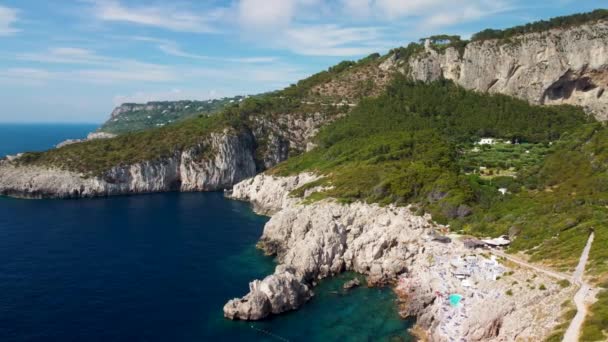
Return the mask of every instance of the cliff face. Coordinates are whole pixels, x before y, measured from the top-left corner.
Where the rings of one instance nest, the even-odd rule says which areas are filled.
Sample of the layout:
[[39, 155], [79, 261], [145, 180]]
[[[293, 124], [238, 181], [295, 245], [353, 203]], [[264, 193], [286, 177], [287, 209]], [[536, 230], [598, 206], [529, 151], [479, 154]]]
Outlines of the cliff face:
[[456, 49], [451, 47], [442, 52], [435, 51], [427, 42], [425, 52], [414, 56], [408, 61], [403, 61], [393, 56], [383, 63], [382, 69], [386, 70], [395, 68], [408, 73], [417, 80], [430, 81], [444, 78], [449, 79], [466, 88], [484, 92], [499, 93], [521, 98], [535, 104], [568, 104], [582, 106], [599, 120], [608, 120], [608, 95], [603, 93], [608, 85], [608, 22], [601, 21], [566, 29], [557, 29], [513, 37], [507, 41], [495, 40], [476, 41], [468, 44], [462, 54]]
[[205, 142], [194, 147], [176, 152], [170, 157], [154, 161], [147, 161], [131, 165], [117, 166], [98, 177], [85, 177], [75, 172], [38, 166], [20, 166], [17, 161], [5, 161], [0, 163], [0, 194], [19, 197], [36, 198], [70, 198], [104, 196], [134, 193], [145, 193], [177, 190], [186, 191], [210, 191], [224, 189], [239, 181], [256, 174], [256, 165], [254, 159], [254, 144], [252, 136], [248, 133], [238, 133], [227, 131], [211, 134]]
[[289, 113], [278, 116], [276, 119], [269, 119], [265, 117], [254, 118], [254, 122], [252, 132], [260, 148], [257, 154], [259, 161], [260, 170], [270, 168], [279, 163], [285, 160], [291, 155], [304, 152], [309, 148], [309, 144], [311, 140], [317, 133], [320, 127], [334, 119], [320, 112], [308, 114], [297, 114]]
[[332, 119], [320, 113], [312, 114], [285, 114], [274, 120], [263, 117], [256, 118], [249, 128], [238, 132], [227, 129], [219, 133], [212, 133], [198, 145], [183, 149], [176, 149], [172, 156], [156, 160], [144, 161], [130, 165], [118, 165], [97, 177], [86, 177], [78, 173], [56, 168], [20, 164], [17, 156], [0, 162], [0, 195], [33, 198], [67, 198], [90, 197], [170, 191], [213, 191], [227, 189], [242, 180], [250, 177], [285, 160], [291, 155], [305, 151], [308, 144], [320, 127]]

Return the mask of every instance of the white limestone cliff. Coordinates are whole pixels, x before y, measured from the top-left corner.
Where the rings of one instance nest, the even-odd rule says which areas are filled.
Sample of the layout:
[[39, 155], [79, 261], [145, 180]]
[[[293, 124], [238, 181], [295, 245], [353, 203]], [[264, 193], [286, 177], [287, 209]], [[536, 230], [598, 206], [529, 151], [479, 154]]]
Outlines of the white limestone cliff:
[[70, 171], [43, 166], [21, 165], [18, 159], [0, 161], [0, 194], [10, 196], [32, 198], [72, 198], [106, 196], [137, 193], [146, 193], [168, 191], [211, 191], [229, 188], [233, 184], [256, 174], [256, 164], [254, 159], [252, 138], [246, 134], [227, 131], [211, 134], [206, 141], [194, 147], [176, 152], [170, 157], [123, 166], [117, 166], [98, 176], [89, 176]]
[[488, 40], [471, 42], [466, 47], [462, 56], [456, 48], [451, 47], [442, 52], [436, 51], [427, 43], [424, 52], [414, 56], [407, 61], [400, 60], [395, 56], [388, 58], [380, 67], [384, 70], [397, 69], [407, 73], [415, 79], [425, 81], [444, 79], [452, 80], [465, 88], [483, 92], [499, 93], [516, 97], [526, 100], [533, 104], [568, 104], [580, 106], [600, 120], [608, 120], [608, 96], [604, 93], [608, 84], [608, 22], [601, 21], [563, 29], [553, 29], [547, 31], [516, 36], [507, 40]]

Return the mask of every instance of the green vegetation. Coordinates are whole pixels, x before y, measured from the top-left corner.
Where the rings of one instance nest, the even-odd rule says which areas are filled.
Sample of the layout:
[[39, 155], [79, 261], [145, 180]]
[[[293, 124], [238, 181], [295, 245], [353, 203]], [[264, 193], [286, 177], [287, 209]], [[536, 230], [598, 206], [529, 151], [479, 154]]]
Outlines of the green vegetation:
[[43, 152], [27, 153], [18, 161], [23, 164], [49, 165], [90, 175], [99, 175], [115, 166], [131, 164], [170, 156], [177, 150], [187, 146], [191, 146], [202, 140], [208, 133], [228, 125], [229, 121], [223, 116], [213, 116], [186, 120], [170, 126], [133, 133], [127, 133], [112, 139], [103, 139], [89, 141]]
[[511, 247], [512, 251], [528, 251], [533, 261], [546, 260], [565, 270], [570, 270], [576, 263], [592, 229], [596, 231], [596, 238], [590, 254], [589, 270], [597, 274], [608, 271], [608, 251], [603, 247], [608, 241], [608, 230], [606, 226], [608, 211], [606, 207], [608, 203], [608, 129], [600, 124], [586, 124], [572, 132], [563, 136], [555, 147], [555, 151], [546, 157], [543, 162], [520, 172], [509, 188], [512, 194], [479, 202], [471, 216], [452, 223], [453, 229], [475, 234], [495, 236], [505, 234], [517, 236]]
[[608, 282], [606, 282], [602, 285], [603, 289], [598, 296], [597, 302], [592, 305], [590, 309], [590, 314], [585, 321], [583, 327], [581, 341], [605, 341], [608, 336]]
[[566, 311], [563, 312], [561, 318], [562, 323], [556, 326], [553, 333], [544, 341], [546, 342], [561, 342], [569, 325], [571, 320], [575, 317], [577, 311], [572, 302], [572, 301], [568, 300], [561, 305]]
[[571, 284], [571, 282], [570, 281], [566, 279], [561, 279], [563, 280], [558, 281], [558, 285], [559, 283], [560, 287], [565, 288], [569, 287]]
[[[203, 142], [210, 133], [228, 128], [237, 131], [250, 129], [252, 122], [252, 118], [264, 116], [272, 117], [284, 113], [300, 113], [315, 112], [320, 109], [314, 106], [304, 105], [297, 101], [268, 95], [262, 97], [250, 98], [237, 105], [230, 106], [217, 115], [209, 116], [202, 115], [163, 127], [137, 132], [123, 134], [113, 139], [103, 139], [89, 141], [43, 152], [27, 153], [18, 161], [23, 164], [49, 165], [82, 173], [91, 176], [99, 175], [115, 166], [155, 160], [173, 155], [177, 151]], [[338, 109], [326, 106], [325, 111], [329, 116], [337, 113]], [[263, 142], [258, 142], [257, 149], [264, 149]]]
[[460, 147], [461, 157], [459, 161], [461, 169], [466, 173], [479, 173], [481, 168], [486, 168], [482, 173], [490, 178], [494, 176], [506, 175], [513, 176], [517, 172], [540, 164], [544, 159], [552, 150], [550, 143], [528, 143], [514, 144], [509, 141], [509, 143], [499, 142], [494, 145], [475, 145], [467, 144]]
[[461, 37], [457, 35], [437, 35], [426, 38], [420, 39], [420, 43], [423, 44], [427, 39], [430, 40], [431, 46], [437, 51], [442, 52], [451, 47], [456, 48], [459, 52], [460, 56], [462, 56], [467, 45], [470, 42], [466, 40], [461, 40]]
[[505, 294], [509, 296], [513, 296], [514, 293], [513, 293], [512, 289], [508, 289]]
[[276, 93], [279, 96], [297, 99], [300, 99], [309, 97], [311, 90], [314, 86], [328, 82], [346, 73], [352, 72], [353, 70], [367, 66], [378, 61], [381, 57], [377, 52], [357, 61], [343, 61], [325, 71], [322, 71], [287, 87], [287, 88]]
[[525, 102], [501, 95], [484, 95], [464, 90], [447, 81], [428, 84], [414, 82], [398, 77], [382, 97], [362, 101], [349, 116], [330, 125], [321, 131], [317, 138], [320, 148], [292, 159], [276, 168], [274, 172], [281, 174], [293, 174], [307, 170], [314, 170], [327, 176], [316, 185], [331, 184], [332, 188], [324, 192], [325, 196], [334, 197], [346, 202], [361, 200], [371, 202], [404, 204], [418, 202], [434, 213], [436, 220], [450, 219], [468, 214], [470, 206], [498, 196], [497, 186], [478, 177], [464, 175], [460, 169], [458, 146], [474, 142], [481, 136], [490, 136], [542, 143], [547, 143], [557, 138], [562, 132], [572, 129], [586, 121], [586, 116], [578, 109], [571, 107], [532, 107]]
[[[591, 229], [595, 228], [597, 240], [591, 251], [589, 269], [596, 274], [608, 271], [608, 250], [600, 247], [608, 242], [608, 209], [608, 129], [601, 124], [591, 122], [581, 109], [567, 106], [555, 107], [536, 107], [506, 96], [481, 94], [467, 91], [449, 82], [418, 83], [399, 78], [388, 89], [385, 95], [378, 98], [365, 100], [347, 117], [337, 121], [322, 130], [317, 137], [319, 148], [279, 165], [273, 172], [284, 175], [313, 170], [325, 176], [313, 185], [332, 185], [329, 189], [315, 195], [314, 200], [332, 197], [344, 202], [362, 201], [376, 203], [416, 204], [421, 208], [432, 213], [435, 220], [450, 224], [453, 230], [479, 236], [497, 236], [505, 234], [516, 237], [511, 247], [512, 251], [527, 251], [534, 261], [546, 260], [565, 270], [570, 270], [578, 259]], [[522, 141], [520, 145], [501, 144], [485, 148], [474, 156], [467, 152], [481, 136]], [[479, 165], [491, 165], [499, 168], [513, 168], [511, 176], [487, 177], [470, 173]], [[498, 188], [508, 188], [509, 194], [500, 195]], [[294, 191], [293, 195], [301, 195], [306, 188]]]
[[125, 108], [133, 108], [133, 110], [122, 113], [110, 119], [99, 128], [99, 132], [104, 132], [116, 134], [122, 134], [160, 127], [176, 122], [201, 115], [211, 115], [217, 113], [227, 107], [239, 102], [244, 101], [245, 97], [241, 96], [226, 98], [204, 101], [180, 101], [150, 102], [146, 104], [132, 104], [128, 103], [121, 105]]
[[476, 41], [492, 39], [508, 39], [518, 35], [545, 31], [558, 28], [567, 28], [584, 24], [586, 23], [604, 19], [608, 19], [608, 10], [603, 9], [599, 9], [592, 12], [578, 14], [558, 17], [547, 20], [543, 20], [502, 30], [488, 29], [477, 33], [472, 36], [472, 41]]

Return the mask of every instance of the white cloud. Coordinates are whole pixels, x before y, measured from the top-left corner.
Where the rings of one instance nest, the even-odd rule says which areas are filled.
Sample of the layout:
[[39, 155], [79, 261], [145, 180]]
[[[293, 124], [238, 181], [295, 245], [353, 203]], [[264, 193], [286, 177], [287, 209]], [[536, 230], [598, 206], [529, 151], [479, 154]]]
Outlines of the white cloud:
[[372, 6], [373, 0], [341, 0], [341, 4], [344, 8], [344, 11], [349, 14], [359, 18], [362, 18], [370, 16], [372, 11]]
[[152, 26], [180, 32], [192, 32], [199, 33], [216, 31], [213, 27], [212, 22], [222, 16], [223, 10], [220, 8], [210, 11], [207, 16], [197, 15], [195, 10], [189, 11], [180, 10], [169, 6], [154, 6], [150, 5], [135, 7], [129, 7], [123, 4], [118, 0], [93, 0], [95, 7], [93, 11], [96, 18], [104, 21], [125, 22], [147, 26]]
[[511, 0], [452, 0], [448, 1], [444, 0], [341, 0], [344, 11], [348, 14], [358, 16], [363, 16], [378, 20], [388, 19], [392, 21], [408, 18], [414, 23], [422, 28], [436, 28], [454, 25], [460, 23], [479, 19], [509, 9]]
[[279, 59], [275, 57], [260, 56], [262, 57], [213, 57], [205, 55], [190, 53], [182, 49], [176, 42], [168, 40], [149, 37], [136, 36], [129, 38], [134, 40], [154, 43], [157, 44], [158, 49], [167, 54], [173, 56], [197, 60], [216, 61], [220, 62], [243, 63], [270, 63], [275, 62]]
[[44, 52], [34, 53], [24, 53], [16, 55], [18, 60], [43, 63], [74, 64], [89, 64], [96, 65], [109, 63], [113, 59], [97, 55], [94, 51], [86, 49], [71, 47], [58, 47], [56, 48], [52, 48]]
[[145, 67], [135, 68], [132, 66], [126, 66], [123, 68], [105, 69], [101, 68], [93, 69], [81, 69], [66, 71], [55, 71], [39, 68], [10, 68], [0, 72], [0, 79], [18, 84], [27, 85], [45, 85], [50, 83], [59, 81], [78, 82], [97, 84], [107, 84], [133, 82], [164, 82], [175, 81], [177, 78], [176, 74], [170, 68], [159, 66], [155, 68]]
[[20, 31], [12, 26], [17, 22], [18, 18], [18, 13], [16, 9], [11, 8], [0, 5], [0, 36], [8, 36]]
[[240, 0], [238, 7], [238, 12], [240, 23], [247, 28], [262, 29], [287, 26], [293, 18], [296, 8], [296, 1], [292, 0]]
[[38, 86], [46, 84], [46, 82], [53, 79], [54, 77], [53, 73], [42, 69], [30, 68], [9, 68], [5, 70], [0, 70], [0, 81], [4, 81], [8, 84], [17, 84]]
[[372, 53], [386, 48], [387, 43], [382, 40], [382, 29], [375, 27], [343, 27], [332, 24], [327, 25], [309, 26], [304, 26], [285, 30], [276, 40], [279, 46], [285, 47], [298, 54], [313, 56], [354, 56]]
[[460, 23], [477, 20], [489, 15], [508, 9], [508, 0], [407, 0], [337, 0], [333, 2], [325, 2], [317, 0], [238, 0], [238, 17], [243, 37], [251, 43], [267, 47], [285, 49], [297, 54], [311, 56], [358, 56], [386, 50], [403, 43], [405, 27], [410, 28], [407, 32], [411, 36], [428, 34], [433, 31]]

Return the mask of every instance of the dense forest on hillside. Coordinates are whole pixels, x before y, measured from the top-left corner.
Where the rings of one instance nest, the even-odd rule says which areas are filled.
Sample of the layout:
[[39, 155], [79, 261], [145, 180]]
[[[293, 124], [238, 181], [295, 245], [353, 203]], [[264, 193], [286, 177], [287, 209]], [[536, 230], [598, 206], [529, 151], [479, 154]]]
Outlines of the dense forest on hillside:
[[428, 84], [410, 81], [403, 77], [398, 77], [382, 97], [363, 101], [349, 116], [330, 125], [321, 131], [317, 137], [318, 149], [279, 166], [274, 172], [282, 174], [291, 174], [312, 169], [331, 175], [325, 180], [335, 186], [326, 194], [347, 201], [362, 200], [385, 203], [406, 203], [423, 200], [428, 196], [444, 198], [442, 216], [453, 216], [457, 209], [473, 200], [468, 181], [460, 176], [457, 145], [472, 143], [483, 137], [493, 137], [524, 142], [547, 143], [557, 139], [565, 132], [573, 129], [589, 120], [582, 110], [567, 106], [551, 107], [534, 107], [523, 101], [500, 95], [481, 94], [465, 90], [448, 81]]
[[220, 112], [224, 109], [237, 103], [244, 101], [247, 97], [241, 96], [225, 98], [203, 101], [173, 101], [151, 102], [144, 104], [127, 103], [122, 105], [124, 107], [132, 107], [134, 110], [124, 112], [111, 118], [100, 127], [97, 131], [115, 134], [122, 134], [140, 131], [153, 128], [161, 127], [187, 119], [202, 115], [212, 115]]

